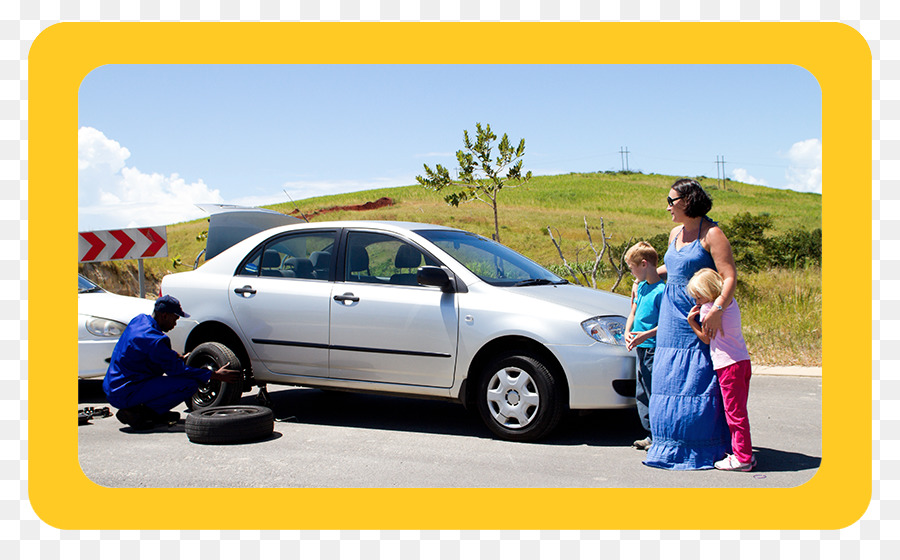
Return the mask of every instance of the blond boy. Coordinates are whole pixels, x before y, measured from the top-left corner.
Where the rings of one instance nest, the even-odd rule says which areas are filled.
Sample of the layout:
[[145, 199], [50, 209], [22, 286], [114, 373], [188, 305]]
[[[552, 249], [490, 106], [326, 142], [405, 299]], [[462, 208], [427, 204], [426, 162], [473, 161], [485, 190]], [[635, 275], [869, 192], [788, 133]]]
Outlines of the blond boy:
[[649, 243], [641, 241], [630, 248], [625, 255], [625, 261], [636, 280], [632, 288], [632, 302], [631, 309], [626, 325], [625, 334], [626, 346], [629, 350], [636, 349], [638, 360], [638, 371], [636, 387], [636, 396], [638, 413], [642, 425], [648, 434], [645, 438], [636, 441], [632, 444], [636, 449], [647, 450], [653, 444], [649, 416], [649, 407], [653, 362], [656, 345], [656, 334], [661, 301], [665, 285], [657, 272], [658, 255], [656, 251]]

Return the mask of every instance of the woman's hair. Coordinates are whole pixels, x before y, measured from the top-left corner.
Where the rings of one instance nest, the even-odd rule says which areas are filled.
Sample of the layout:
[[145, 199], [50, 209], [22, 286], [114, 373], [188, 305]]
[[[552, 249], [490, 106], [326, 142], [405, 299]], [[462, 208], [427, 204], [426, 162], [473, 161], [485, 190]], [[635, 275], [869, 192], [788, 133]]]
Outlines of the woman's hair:
[[712, 201], [710, 197], [696, 180], [684, 178], [677, 181], [670, 187], [683, 197], [685, 208], [684, 212], [689, 217], [693, 218], [705, 216], [712, 209]]
[[711, 302], [721, 295], [723, 287], [723, 280], [720, 274], [711, 268], [703, 268], [696, 272], [687, 285], [687, 290], [690, 295], [696, 299], [699, 295]]

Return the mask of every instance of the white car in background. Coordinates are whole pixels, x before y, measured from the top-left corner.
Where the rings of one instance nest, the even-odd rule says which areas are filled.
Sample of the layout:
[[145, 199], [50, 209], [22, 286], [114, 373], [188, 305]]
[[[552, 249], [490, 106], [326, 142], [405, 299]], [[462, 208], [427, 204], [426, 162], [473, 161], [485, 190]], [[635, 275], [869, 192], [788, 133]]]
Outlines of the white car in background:
[[345, 221], [289, 225], [266, 230], [237, 242], [195, 270], [165, 276], [160, 291], [178, 298], [190, 316], [169, 333], [176, 351], [191, 352], [189, 364], [216, 368], [228, 362], [246, 372], [243, 387], [214, 383], [195, 394], [188, 406], [199, 408], [235, 403], [244, 390], [269, 383], [455, 400], [477, 409], [486, 425], [500, 438], [521, 441], [537, 440], [555, 428], [566, 410], [633, 407], [636, 354], [625, 349], [624, 330], [631, 303], [627, 297], [572, 285], [511, 249], [473, 233], [447, 227], [416, 223]]
[[114, 346], [130, 320], [142, 313], [151, 314], [155, 303], [150, 300], [114, 294], [106, 291], [83, 276], [78, 275], [78, 347], [79, 379], [105, 376]]

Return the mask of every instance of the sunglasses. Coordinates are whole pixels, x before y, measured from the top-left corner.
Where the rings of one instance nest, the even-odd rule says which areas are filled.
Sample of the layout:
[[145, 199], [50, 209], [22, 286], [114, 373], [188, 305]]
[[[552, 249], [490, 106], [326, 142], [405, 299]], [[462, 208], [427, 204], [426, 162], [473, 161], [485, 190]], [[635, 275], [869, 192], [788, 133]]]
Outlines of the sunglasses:
[[685, 197], [683, 196], [681, 196], [673, 199], [673, 198], [667, 196], [667, 201], [669, 206], [675, 205], [674, 204], [675, 202]]

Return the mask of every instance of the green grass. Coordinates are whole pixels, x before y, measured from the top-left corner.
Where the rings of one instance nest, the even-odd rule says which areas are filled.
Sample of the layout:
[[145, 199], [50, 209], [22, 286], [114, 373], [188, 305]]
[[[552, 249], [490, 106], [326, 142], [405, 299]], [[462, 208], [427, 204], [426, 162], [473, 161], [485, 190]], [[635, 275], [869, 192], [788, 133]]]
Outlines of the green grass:
[[798, 270], [776, 269], [740, 276], [736, 296], [741, 309], [743, 333], [753, 361], [760, 364], [785, 365], [822, 366], [821, 352], [822, 334], [821, 318], [822, 308], [821, 272], [818, 267]]
[[[502, 190], [499, 197], [500, 241], [539, 263], [559, 271], [560, 259], [546, 229], [552, 225], [568, 260], [573, 264], [578, 250], [579, 261], [593, 261], [593, 253], [588, 249], [583, 219], [587, 218], [595, 243], [600, 243], [600, 218], [612, 245], [669, 232], [673, 226], [664, 201], [670, 186], [678, 177], [650, 174], [571, 173], [563, 175], [534, 177], [526, 186]], [[821, 360], [821, 328], [818, 321], [821, 307], [821, 275], [817, 270], [772, 274], [742, 275], [739, 289], [747, 341], [758, 363], [818, 365]], [[340, 211], [313, 217], [314, 222], [345, 219], [414, 221], [458, 227], [490, 237], [493, 232], [492, 209], [478, 201], [450, 208], [440, 195], [416, 185], [320, 197], [273, 205], [268, 208], [288, 213], [296, 207], [307, 214], [328, 207], [361, 204], [387, 196], [395, 201], [394, 206], [362, 212]], [[709, 217], [725, 223], [738, 213], [769, 213], [775, 225], [769, 236], [793, 229], [810, 230], [821, 227], [821, 195], [794, 192], [729, 182], [726, 189], [715, 188], [715, 180], [698, 178], [715, 202]], [[169, 257], [144, 261], [149, 295], [156, 294], [159, 280], [167, 273], [189, 270], [206, 242], [196, 238], [207, 226], [206, 219], [167, 226]], [[819, 311], [800, 320], [791, 303], [778, 299], [787, 296], [782, 287], [802, 285], [796, 299], [818, 301]], [[133, 293], [128, 286], [116, 284], [116, 273], [95, 277], [104, 287], [120, 293]], [[119, 269], [118, 277], [129, 276], [124, 271], [130, 264], [119, 261], [91, 269]], [[796, 342], [797, 328], [816, 334], [817, 341]], [[615, 282], [608, 269], [598, 285], [606, 290]], [[627, 274], [617, 292], [627, 293], [631, 276]], [[767, 287], [763, 285], [768, 278], [779, 278], [781, 283]], [[787, 313], [791, 313], [790, 330], [784, 328]], [[181, 265], [172, 262], [180, 257]]]

